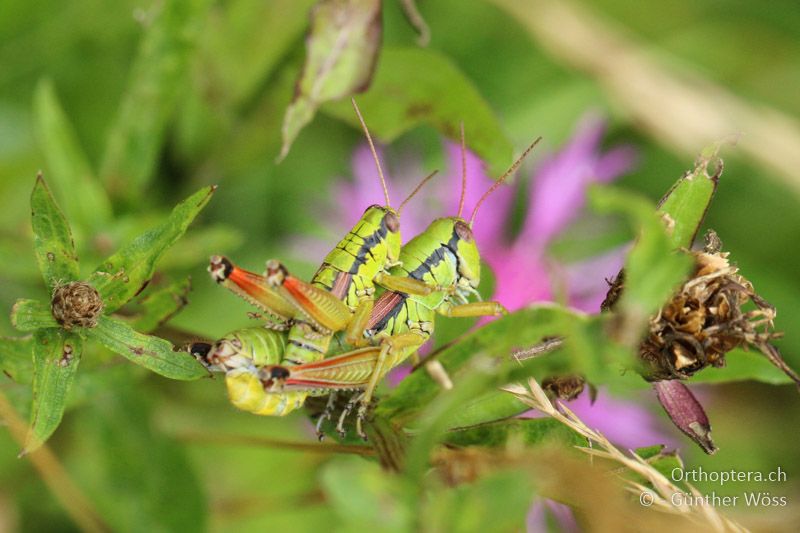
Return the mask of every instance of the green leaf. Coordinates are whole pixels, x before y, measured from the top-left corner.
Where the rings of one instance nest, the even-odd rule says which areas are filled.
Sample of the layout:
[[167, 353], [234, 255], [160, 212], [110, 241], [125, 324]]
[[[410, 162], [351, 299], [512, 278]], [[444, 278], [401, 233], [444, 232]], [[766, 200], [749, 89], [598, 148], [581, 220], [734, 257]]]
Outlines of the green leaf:
[[504, 447], [510, 440], [530, 445], [537, 445], [545, 443], [556, 443], [569, 446], [577, 445], [582, 446], [587, 445], [587, 441], [559, 422], [551, 418], [514, 419], [497, 421], [449, 431], [445, 437], [445, 442], [450, 445], [463, 446], [477, 445], [495, 447]]
[[103, 228], [112, 219], [112, 212], [109, 200], [103, 188], [94, 175], [87, 157], [80, 145], [72, 126], [60, 105], [52, 83], [48, 80], [43, 80], [38, 84], [34, 97], [34, 111], [39, 139], [50, 171], [49, 178], [55, 189], [60, 195], [66, 212], [78, 227], [94, 232]]
[[[469, 333], [457, 342], [435, 355], [456, 384], [460, 378], [458, 373], [478, 352], [494, 358], [501, 362], [510, 361], [512, 349], [530, 347], [541, 341], [543, 337], [557, 335], [562, 327], [561, 319], [564, 315], [571, 316], [568, 311], [553, 306], [521, 310], [493, 321]], [[391, 420], [395, 423], [402, 425], [421, 408], [429, 404], [441, 392], [441, 388], [423, 368], [406, 377], [394, 390], [389, 397], [383, 399], [376, 409], [376, 416], [381, 416]], [[481, 405], [481, 397], [473, 397], [466, 400], [478, 400], [468, 408], [462, 406], [460, 415], [465, 416], [473, 408], [479, 411], [488, 406], [491, 412], [487, 415], [495, 419], [493, 405]], [[542, 364], [567, 365], [566, 359], [542, 358]], [[517, 413], [527, 409], [521, 403], [512, 399], [519, 408]], [[467, 422], [465, 417], [465, 424], [478, 422]], [[477, 412], [474, 416], [480, 418]]]
[[132, 198], [141, 197], [152, 176], [161, 148], [166, 128], [184, 88], [190, 55], [194, 48], [197, 30], [196, 26], [205, 14], [206, 0], [168, 0], [155, 4], [156, 12], [148, 15], [153, 17], [147, 25], [116, 120], [112, 126], [101, 169], [101, 177], [114, 196]]
[[83, 340], [76, 334], [70, 333], [58, 328], [49, 328], [36, 331], [33, 349], [33, 402], [31, 416], [31, 426], [22, 454], [35, 450], [49, 438], [61, 422], [66, 403], [68, 393], [73, 382], [83, 349]]
[[111, 350], [125, 357], [133, 362], [168, 378], [183, 380], [194, 380], [209, 375], [202, 365], [186, 352], [174, 351], [173, 345], [167, 340], [137, 332], [123, 321], [109, 316], [101, 316], [96, 327], [86, 331], [89, 337], [99, 342]]
[[775, 385], [794, 383], [788, 376], [770, 362], [765, 356], [754, 349], [750, 351], [745, 351], [741, 349], [737, 349], [725, 354], [725, 368], [710, 368], [698, 373], [690, 379], [692, 383], [721, 383], [754, 380]]
[[146, 333], [150, 332], [169, 320], [174, 315], [182, 309], [188, 302], [188, 294], [191, 289], [191, 280], [187, 278], [176, 282], [154, 291], [149, 291], [147, 296], [140, 301], [141, 313], [134, 321], [132, 326], [135, 330]]
[[31, 382], [33, 371], [32, 360], [33, 354], [34, 338], [31, 334], [23, 337], [0, 337], [0, 370], [16, 382], [26, 384]]
[[[722, 161], [718, 156], [719, 145], [715, 145], [705, 149], [697, 161], [693, 170], [687, 173], [679, 179], [659, 202], [658, 207], [658, 212], [667, 216], [668, 225], [671, 229], [671, 241], [673, 248], [691, 248], [697, 233], [713, 198], [723, 166]], [[710, 176], [708, 166], [713, 164], [714, 170]]]
[[154, 402], [140, 390], [141, 384], [128, 385], [103, 396], [102, 400], [86, 407], [77, 421], [80, 434], [78, 443], [86, 456], [91, 457], [91, 468], [80, 469], [76, 476], [91, 497], [98, 510], [113, 531], [126, 532], [206, 531], [208, 508], [197, 474], [187, 455], [187, 449], [160, 431], [154, 419]]
[[[491, 174], [498, 176], [507, 169], [512, 157], [513, 145], [502, 129], [499, 120], [489, 105], [472, 83], [445, 55], [430, 49], [385, 47], [369, 90], [357, 99], [371, 133], [384, 142], [390, 142], [417, 125], [425, 123], [434, 127], [445, 136], [458, 142], [460, 138], [460, 124], [464, 122], [465, 138], [468, 147], [487, 163]], [[348, 102], [325, 105], [324, 110], [354, 125], [359, 124]]]
[[625, 269], [625, 289], [616, 308], [621, 313], [622, 321], [614, 336], [625, 345], [632, 347], [637, 345], [649, 316], [653, 315], [664, 303], [678, 284], [684, 280], [693, 261], [687, 255], [674, 252], [673, 243], [662, 221], [651, 204], [642, 197], [610, 187], [593, 187], [590, 191], [591, 201], [596, 210], [602, 213], [619, 213], [625, 216], [633, 231], [638, 233], [638, 239], [626, 258]]
[[32, 226], [34, 237], [34, 243], [35, 253], [40, 270], [49, 289], [53, 289], [58, 285], [77, 280], [79, 276], [79, 269], [78, 260], [69, 226], [63, 214], [56, 204], [43, 178], [38, 175], [31, 197]]
[[411, 531], [414, 518], [412, 509], [405, 504], [407, 488], [400, 477], [387, 475], [376, 463], [367, 462], [355, 457], [340, 457], [326, 465], [322, 472], [321, 483], [327, 499], [335, 512], [344, 531], [365, 531], [402, 532]]
[[301, 129], [312, 120], [317, 109], [322, 103], [343, 98], [363, 90], [370, 84], [380, 44], [382, 32], [380, 0], [321, 0], [312, 8], [311, 25], [306, 40], [306, 60], [296, 87], [295, 97], [285, 112], [282, 131], [283, 141], [280, 158], [284, 158]]
[[20, 331], [33, 331], [40, 328], [56, 328], [60, 326], [52, 315], [51, 308], [47, 305], [37, 300], [25, 299], [18, 299], [12, 308], [11, 315], [11, 321], [13, 326]]
[[139, 292], [152, 276], [157, 262], [164, 252], [180, 238], [197, 215], [208, 202], [216, 187], [210, 186], [202, 189], [176, 206], [166, 221], [155, 228], [141, 235], [102, 263], [89, 278], [89, 282], [97, 289], [103, 299], [106, 312], [111, 313], [123, 305]]

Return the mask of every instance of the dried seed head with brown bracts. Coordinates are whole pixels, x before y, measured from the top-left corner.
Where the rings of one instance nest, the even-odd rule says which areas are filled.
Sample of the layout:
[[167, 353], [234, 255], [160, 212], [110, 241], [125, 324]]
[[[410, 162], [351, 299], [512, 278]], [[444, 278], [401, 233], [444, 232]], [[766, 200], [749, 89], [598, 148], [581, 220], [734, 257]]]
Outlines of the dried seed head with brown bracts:
[[[695, 262], [694, 273], [674, 294], [670, 301], [649, 322], [649, 331], [640, 348], [640, 356], [644, 364], [643, 376], [650, 381], [677, 379], [685, 379], [707, 366], [721, 367], [725, 366], [725, 354], [735, 348], [757, 347], [777, 367], [800, 386], [800, 377], [784, 362], [777, 349], [769, 341], [780, 337], [781, 333], [773, 331], [773, 321], [776, 315], [776, 309], [755, 293], [752, 284], [738, 272], [738, 268], [730, 263], [726, 252], [721, 252], [721, 242], [714, 231], [708, 231], [704, 250], [692, 252]], [[621, 292], [623, 276], [613, 283], [609, 295]], [[614, 304], [608, 297], [603, 306], [610, 307]]]
[[66, 329], [70, 329], [74, 327], [83, 327], [90, 328], [95, 326], [103, 308], [103, 302], [97, 290], [86, 282], [71, 282], [54, 288], [51, 304], [51, 308], [53, 316], [59, 324]]

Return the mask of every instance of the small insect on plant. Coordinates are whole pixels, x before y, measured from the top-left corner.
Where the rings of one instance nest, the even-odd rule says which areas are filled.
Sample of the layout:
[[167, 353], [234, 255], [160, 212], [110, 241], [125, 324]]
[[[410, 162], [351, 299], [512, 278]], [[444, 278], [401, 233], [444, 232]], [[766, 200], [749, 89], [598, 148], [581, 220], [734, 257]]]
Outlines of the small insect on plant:
[[[391, 287], [398, 287], [408, 292], [425, 294], [433, 290], [423, 284], [395, 277], [387, 273], [388, 268], [398, 265], [401, 244], [400, 215], [403, 207], [435, 173], [425, 177], [396, 210], [391, 207], [383, 172], [373, 142], [359, 109], [353, 99], [353, 105], [371, 149], [385, 196], [386, 206], [375, 205], [368, 207], [358, 222], [326, 257], [310, 283], [293, 276], [276, 260], [268, 261], [266, 276], [260, 276], [237, 267], [225, 258], [213, 257], [209, 269], [214, 279], [267, 312], [269, 329], [288, 330], [286, 345], [279, 361], [288, 366], [319, 360], [328, 352], [334, 333], [346, 330], [345, 339], [354, 340], [361, 336], [372, 309], [376, 283]], [[254, 372], [243, 370], [226, 375], [232, 402], [239, 408], [263, 415], [283, 415], [295, 408], [289, 406], [302, 404], [305, 395], [297, 393], [293, 401], [287, 401], [278, 413], [272, 404], [234, 394], [233, 389], [249, 390], [258, 385]]]
[[[436, 220], [427, 229], [403, 247], [400, 256], [401, 265], [395, 266], [390, 273], [397, 279], [406, 278], [432, 288], [427, 295], [416, 295], [394, 290], [385, 291], [378, 299], [367, 323], [364, 339], [356, 341], [356, 345], [373, 344], [333, 356], [327, 359], [295, 366], [278, 365], [263, 368], [260, 373], [264, 391], [271, 399], [263, 399], [263, 403], [297, 405], [288, 399], [295, 391], [317, 396], [344, 390], [365, 390], [352, 398], [340, 417], [337, 430], [344, 434], [344, 420], [358, 403], [357, 433], [364, 438], [362, 423], [377, 383], [388, 371], [416, 352], [432, 335], [435, 314], [458, 317], [471, 317], [503, 314], [506, 310], [497, 302], [468, 302], [469, 294], [476, 294], [480, 279], [480, 256], [471, 231], [479, 206], [517, 167], [538, 141], [538, 138], [495, 184], [486, 192], [475, 206], [469, 223], [462, 218], [466, 173], [462, 172], [462, 195], [458, 215]], [[320, 436], [322, 422], [330, 417], [335, 403], [335, 394], [331, 394], [328, 405], [316, 425]], [[256, 386], [242, 381], [238, 395], [252, 396]]]

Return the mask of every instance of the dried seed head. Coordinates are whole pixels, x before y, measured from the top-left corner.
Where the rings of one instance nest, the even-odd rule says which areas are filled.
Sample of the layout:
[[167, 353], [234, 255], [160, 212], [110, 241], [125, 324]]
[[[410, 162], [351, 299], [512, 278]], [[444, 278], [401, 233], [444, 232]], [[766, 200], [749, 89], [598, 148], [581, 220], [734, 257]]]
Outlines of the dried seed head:
[[738, 268], [729, 263], [728, 254], [720, 251], [721, 242], [715, 233], [711, 232], [706, 236], [706, 249], [692, 253], [695, 263], [694, 273], [676, 292], [668, 303], [649, 322], [649, 332], [640, 348], [640, 356], [645, 364], [644, 377], [650, 381], [680, 379], [685, 379], [707, 366], [721, 367], [725, 365], [725, 354], [736, 347], [757, 347], [777, 366], [799, 384], [800, 379], [783, 361], [775, 348], [768, 342], [781, 335], [772, 330], [776, 309], [756, 294], [751, 283], [738, 273]]
[[51, 302], [52, 315], [60, 325], [66, 329], [70, 329], [74, 327], [83, 327], [90, 328], [97, 325], [97, 320], [103, 310], [103, 302], [97, 290], [86, 282], [72, 282], [59, 286], [54, 290]]

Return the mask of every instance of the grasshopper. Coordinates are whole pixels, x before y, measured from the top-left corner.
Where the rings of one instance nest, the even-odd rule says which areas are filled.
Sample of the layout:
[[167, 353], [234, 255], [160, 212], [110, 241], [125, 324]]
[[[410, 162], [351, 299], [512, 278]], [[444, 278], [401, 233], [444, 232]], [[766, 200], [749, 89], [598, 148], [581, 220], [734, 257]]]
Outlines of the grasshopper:
[[[297, 395], [322, 395], [341, 390], [365, 390], [350, 403], [340, 419], [336, 429], [343, 433], [343, 421], [350, 409], [358, 402], [357, 432], [363, 437], [361, 424], [378, 382], [392, 368], [414, 353], [432, 335], [434, 314], [463, 317], [505, 314], [505, 309], [497, 302], [468, 302], [468, 295], [477, 293], [480, 276], [480, 256], [473, 238], [471, 228], [480, 205], [517, 167], [538, 141], [538, 138], [495, 184], [481, 198], [474, 208], [469, 224], [462, 218], [464, 186], [457, 216], [439, 219], [433, 222], [426, 231], [401, 248], [400, 265], [395, 266], [389, 273], [397, 278], [406, 278], [432, 288], [427, 294], [414, 294], [393, 290], [386, 291], [377, 300], [366, 324], [366, 336], [377, 341], [377, 345], [356, 349], [322, 360], [290, 367], [280, 365], [263, 367], [259, 372], [264, 395], [273, 397], [262, 402], [278, 402], [277, 397]], [[230, 393], [232, 386], [241, 393], [249, 394], [255, 389], [256, 377], [239, 374], [228, 380]], [[280, 402], [281, 412], [271, 414], [284, 414], [299, 406], [300, 402]], [[331, 415], [332, 398], [317, 425], [318, 432], [323, 420]], [[465, 170], [461, 178], [465, 182]]]
[[429, 293], [432, 289], [422, 283], [396, 278], [388, 273], [388, 268], [398, 265], [401, 244], [400, 229], [400, 213], [403, 207], [435, 173], [425, 177], [395, 211], [390, 205], [385, 179], [373, 142], [359, 109], [353, 99], [353, 105], [369, 144], [384, 192], [386, 206], [369, 206], [358, 222], [327, 256], [310, 283], [293, 276], [277, 261], [267, 261], [266, 276], [260, 276], [237, 267], [226, 258], [214, 257], [209, 269], [214, 279], [266, 312], [270, 329], [288, 330], [288, 337], [281, 361], [289, 366], [320, 360], [328, 352], [334, 333], [346, 330], [345, 339], [353, 341], [361, 336], [369, 318], [373, 303], [376, 283], [405, 290], [417, 294]]

